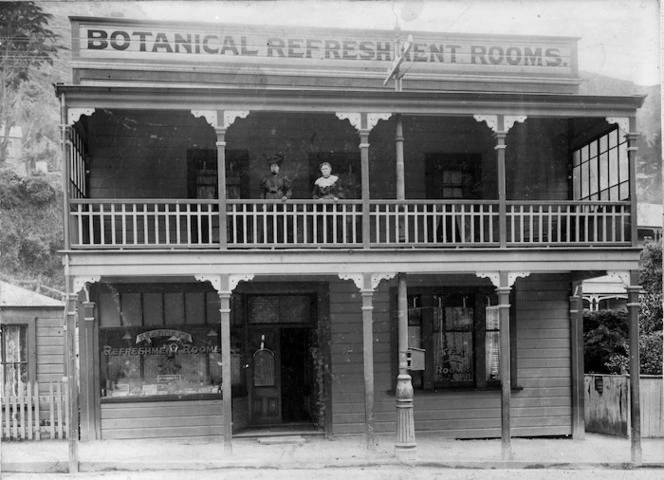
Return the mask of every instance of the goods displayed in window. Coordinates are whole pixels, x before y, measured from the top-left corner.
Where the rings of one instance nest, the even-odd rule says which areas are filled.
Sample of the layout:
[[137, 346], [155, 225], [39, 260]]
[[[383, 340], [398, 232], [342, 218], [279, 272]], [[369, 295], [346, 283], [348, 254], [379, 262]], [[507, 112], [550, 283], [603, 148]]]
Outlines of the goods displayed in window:
[[429, 390], [463, 388], [496, 388], [500, 383], [500, 340], [501, 336], [499, 312], [496, 295], [481, 288], [449, 289], [428, 288], [424, 287], [408, 295], [408, 348], [422, 349], [424, 360], [422, 370], [410, 372], [414, 389]]
[[215, 394], [221, 393], [222, 373], [222, 361], [219, 340], [220, 333], [218, 327], [200, 327], [183, 326], [168, 328], [128, 327], [100, 329], [101, 373], [102, 396], [107, 398], [138, 397], [169, 395]]

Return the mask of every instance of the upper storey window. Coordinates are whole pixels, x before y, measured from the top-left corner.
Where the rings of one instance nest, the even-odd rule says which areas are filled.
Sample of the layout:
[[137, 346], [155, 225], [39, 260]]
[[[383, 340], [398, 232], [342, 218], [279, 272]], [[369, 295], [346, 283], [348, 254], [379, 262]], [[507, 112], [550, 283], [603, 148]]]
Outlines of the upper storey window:
[[629, 198], [629, 163], [627, 151], [627, 141], [619, 136], [619, 132], [617, 128], [597, 138], [573, 151], [573, 191], [575, 200], [602, 200], [617, 201]]

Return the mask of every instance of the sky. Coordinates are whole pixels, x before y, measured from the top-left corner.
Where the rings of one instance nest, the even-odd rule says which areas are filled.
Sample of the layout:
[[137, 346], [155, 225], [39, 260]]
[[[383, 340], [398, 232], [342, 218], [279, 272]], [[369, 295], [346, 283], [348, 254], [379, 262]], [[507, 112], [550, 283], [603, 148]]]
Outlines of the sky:
[[205, 1], [161, 1], [140, 2], [142, 8], [150, 18], [215, 22], [371, 29], [393, 29], [396, 23], [405, 31], [568, 36], [579, 37], [579, 70], [635, 82], [640, 85], [652, 85], [660, 83], [661, 43], [660, 28], [660, 9], [658, 0], [446, 0], [344, 1], [340, 0], [272, 1]]

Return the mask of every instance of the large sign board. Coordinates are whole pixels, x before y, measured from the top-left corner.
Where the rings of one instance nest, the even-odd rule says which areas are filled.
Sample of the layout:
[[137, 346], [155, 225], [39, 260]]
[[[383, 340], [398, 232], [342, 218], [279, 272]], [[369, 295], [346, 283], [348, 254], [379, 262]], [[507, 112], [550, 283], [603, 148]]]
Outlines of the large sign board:
[[[153, 65], [196, 64], [203, 68], [232, 68], [240, 74], [242, 68], [258, 68], [264, 73], [325, 76], [372, 76], [383, 77], [399, 54], [396, 47], [399, 43], [395, 31], [368, 31], [322, 28], [303, 28], [226, 24], [155, 22], [135, 21], [120, 19], [72, 18], [73, 36], [73, 55], [76, 65], [97, 63], [109, 68], [120, 65], [127, 66], [127, 62]], [[401, 41], [405, 42], [408, 35], [413, 35], [412, 45], [405, 57], [404, 67], [410, 76], [471, 75], [486, 75], [534, 78], [538, 77], [574, 79], [577, 75], [577, 38], [564, 37], [463, 35], [425, 32], [400, 32]]]

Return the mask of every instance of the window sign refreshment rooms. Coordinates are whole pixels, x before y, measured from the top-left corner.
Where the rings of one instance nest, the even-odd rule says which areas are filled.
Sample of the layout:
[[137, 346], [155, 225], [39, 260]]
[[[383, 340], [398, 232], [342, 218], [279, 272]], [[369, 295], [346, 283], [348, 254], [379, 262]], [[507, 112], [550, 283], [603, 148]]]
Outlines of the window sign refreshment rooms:
[[[125, 21], [82, 18], [75, 23], [74, 58], [102, 61], [110, 60], [167, 63], [195, 62], [213, 66], [251, 64], [269, 68], [295, 68], [307, 70], [344, 70], [364, 72], [383, 72], [395, 59], [396, 32], [392, 31], [367, 31], [338, 29], [281, 27], [228, 24], [205, 24]], [[405, 60], [411, 63], [410, 73], [492, 73], [498, 75], [518, 75], [575, 77], [577, 72], [576, 59], [576, 39], [565, 37], [493, 36], [420, 32], [400, 32], [402, 43], [410, 33], [414, 40]]]

